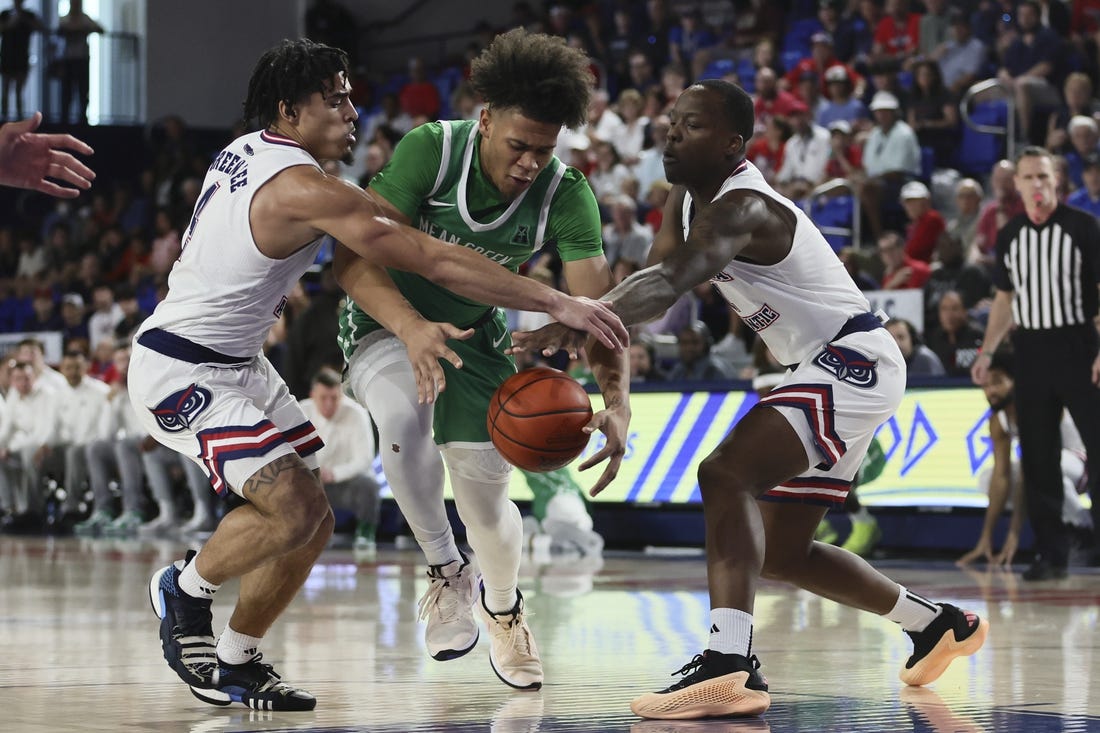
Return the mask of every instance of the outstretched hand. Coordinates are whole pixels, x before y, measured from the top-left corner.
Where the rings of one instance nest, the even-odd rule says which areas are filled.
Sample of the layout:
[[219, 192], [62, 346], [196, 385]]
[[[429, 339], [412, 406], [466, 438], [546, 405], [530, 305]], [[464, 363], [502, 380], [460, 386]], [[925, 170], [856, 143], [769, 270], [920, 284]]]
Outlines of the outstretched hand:
[[569, 327], [557, 322], [552, 322], [533, 331], [512, 332], [512, 345], [505, 352], [511, 354], [522, 352], [539, 352], [548, 357], [564, 348], [571, 359], [576, 359], [580, 348], [587, 342], [587, 333]]
[[608, 303], [584, 297], [570, 297], [563, 297], [559, 304], [553, 309], [549, 311], [549, 315], [566, 326], [588, 333], [608, 348], [619, 354], [629, 343], [629, 333], [619, 318], [611, 309]]
[[[89, 189], [96, 174], [66, 150], [72, 150], [85, 155], [93, 154], [93, 149], [82, 141], [68, 134], [46, 134], [34, 132], [42, 121], [41, 112], [36, 112], [30, 118], [0, 126], [0, 185], [34, 190], [60, 198], [75, 198], [83, 190]], [[62, 186], [50, 179], [56, 179], [70, 184], [76, 188]]]
[[416, 379], [419, 404], [433, 403], [439, 393], [445, 389], [446, 379], [440, 360], [444, 359], [457, 368], [461, 368], [463, 364], [461, 358], [445, 342], [450, 339], [464, 340], [470, 338], [474, 333], [473, 329], [460, 329], [449, 323], [422, 320], [411, 330], [402, 335]]
[[630, 416], [629, 410], [619, 406], [596, 412], [583, 430], [589, 434], [599, 430], [605, 434], [605, 444], [601, 449], [579, 465], [579, 470], [584, 471], [607, 459], [608, 463], [600, 477], [589, 491], [590, 496], [595, 497], [606, 488], [617, 475], [625, 454], [626, 439]]

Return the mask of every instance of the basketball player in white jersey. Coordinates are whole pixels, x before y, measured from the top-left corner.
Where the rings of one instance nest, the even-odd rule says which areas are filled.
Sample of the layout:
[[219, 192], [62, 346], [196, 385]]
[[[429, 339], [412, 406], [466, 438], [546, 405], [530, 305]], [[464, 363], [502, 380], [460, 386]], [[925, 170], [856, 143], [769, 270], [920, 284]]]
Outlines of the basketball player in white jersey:
[[[625, 329], [602, 303], [568, 297], [513, 274], [464, 247], [449, 246], [375, 216], [379, 209], [358, 189], [322, 172], [319, 161], [341, 158], [352, 146], [356, 112], [350, 101], [346, 55], [336, 49], [304, 40], [283, 42], [261, 57], [252, 75], [245, 104], [246, 117], [258, 120], [260, 131], [239, 137], [213, 159], [183, 241], [183, 250], [169, 277], [169, 293], [136, 334], [129, 380], [131, 399], [149, 434], [202, 465], [219, 495], [234, 492], [246, 502], [228, 513], [200, 553], [158, 571], [150, 582], [150, 598], [161, 621], [161, 645], [167, 661], [200, 700], [220, 706], [235, 702], [265, 710], [311, 710], [316, 698], [282, 681], [258, 653], [262, 637], [294, 597], [332, 533], [333, 517], [317, 473], [321, 439], [261, 350], [264, 338], [287, 302], [286, 294], [314, 260], [325, 233], [373, 264], [413, 271], [467, 296], [506, 307], [535, 307], [560, 314], [616, 349], [627, 339]], [[438, 356], [457, 361], [443, 339], [469, 337], [451, 325], [424, 322], [423, 339], [436, 345], [416, 373], [427, 400], [440, 388]], [[239, 576], [240, 596], [227, 626], [216, 643], [212, 631], [211, 600], [220, 584]], [[347, 284], [352, 299], [364, 296], [355, 282]]]
[[[663, 165], [674, 189], [650, 255], [650, 267], [629, 277], [605, 297], [627, 325], [656, 318], [685, 291], [710, 280], [789, 372], [701, 464], [698, 475], [704, 506], [711, 613], [708, 648], [681, 668], [684, 678], [665, 690], [636, 697], [631, 706], [636, 715], [651, 718], [682, 719], [763, 713], [770, 705], [766, 682], [751, 648], [754, 598], [760, 576], [786, 581], [840, 603], [876, 613], [900, 624], [913, 639], [914, 651], [899, 676], [911, 686], [936, 680], [955, 656], [974, 653], [985, 640], [987, 622], [947, 604], [934, 604], [887, 579], [854, 553], [812, 540], [827, 507], [841, 506], [877, 427], [893, 414], [903, 395], [906, 371], [900, 351], [817, 229], [798, 207], [775, 192], [744, 154], [754, 123], [752, 98], [733, 83], [708, 79], [685, 89], [672, 110]], [[569, 340], [555, 337], [553, 324], [544, 331], [514, 337], [523, 348], [553, 348]]]

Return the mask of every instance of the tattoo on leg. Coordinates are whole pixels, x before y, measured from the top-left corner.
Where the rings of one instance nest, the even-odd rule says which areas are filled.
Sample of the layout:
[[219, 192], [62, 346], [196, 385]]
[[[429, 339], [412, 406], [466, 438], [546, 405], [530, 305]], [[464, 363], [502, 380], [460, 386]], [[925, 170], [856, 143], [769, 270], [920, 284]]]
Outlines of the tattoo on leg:
[[248, 495], [253, 495], [271, 487], [278, 479], [280, 474], [286, 471], [303, 471], [310, 473], [297, 454], [286, 454], [266, 465], [246, 481], [243, 487], [243, 494]]

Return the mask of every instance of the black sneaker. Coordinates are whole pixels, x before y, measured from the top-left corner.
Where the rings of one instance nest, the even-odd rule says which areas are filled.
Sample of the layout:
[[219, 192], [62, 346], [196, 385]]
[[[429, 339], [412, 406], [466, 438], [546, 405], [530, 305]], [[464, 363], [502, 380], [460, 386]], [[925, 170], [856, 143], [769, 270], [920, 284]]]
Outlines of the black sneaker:
[[154, 611], [161, 620], [160, 633], [163, 653], [170, 666], [184, 682], [193, 687], [208, 688], [214, 686], [214, 678], [217, 668], [216, 646], [212, 628], [211, 599], [197, 599], [183, 592], [179, 586], [178, 579], [181, 571], [197, 554], [189, 550], [184, 560], [180, 560], [154, 573], [149, 585], [150, 600]]
[[906, 631], [913, 641], [914, 650], [899, 675], [900, 679], [908, 685], [918, 686], [930, 683], [939, 677], [956, 657], [974, 654], [983, 645], [988, 633], [988, 622], [970, 611], [966, 611], [949, 604], [941, 603], [942, 612], [921, 632]]
[[281, 677], [273, 671], [273, 666], [262, 662], [262, 655], [258, 655], [247, 663], [236, 665], [228, 664], [220, 660], [215, 687], [211, 688], [192, 687], [192, 693], [199, 699], [214, 705], [224, 706], [237, 702], [255, 710], [278, 711], [310, 711], [316, 707], [316, 697], [281, 681]]
[[1063, 579], [1068, 576], [1068, 569], [1066, 564], [1058, 564], [1039, 556], [1033, 562], [1022, 574], [1023, 579], [1029, 581], [1037, 581]]
[[760, 664], [757, 658], [705, 650], [672, 675], [684, 675], [684, 679], [659, 692], [645, 694], [634, 699], [631, 704], [631, 710], [641, 717], [655, 719], [690, 719], [714, 717], [761, 715], [770, 705], [767, 682], [759, 670]]

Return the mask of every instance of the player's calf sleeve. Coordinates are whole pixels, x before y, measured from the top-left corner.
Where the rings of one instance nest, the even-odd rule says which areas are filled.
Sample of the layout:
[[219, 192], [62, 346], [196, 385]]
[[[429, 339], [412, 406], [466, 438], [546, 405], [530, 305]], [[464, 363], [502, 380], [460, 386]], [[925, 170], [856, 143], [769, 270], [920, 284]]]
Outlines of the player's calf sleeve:
[[469, 543], [477, 555], [486, 588], [486, 605], [493, 611], [508, 610], [515, 601], [515, 592], [522, 549], [522, 520], [518, 509], [508, 497], [511, 467], [490, 444], [483, 447], [446, 447], [442, 452], [448, 468], [459, 514], [467, 529]]

